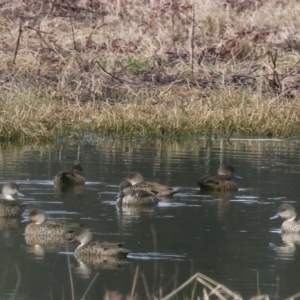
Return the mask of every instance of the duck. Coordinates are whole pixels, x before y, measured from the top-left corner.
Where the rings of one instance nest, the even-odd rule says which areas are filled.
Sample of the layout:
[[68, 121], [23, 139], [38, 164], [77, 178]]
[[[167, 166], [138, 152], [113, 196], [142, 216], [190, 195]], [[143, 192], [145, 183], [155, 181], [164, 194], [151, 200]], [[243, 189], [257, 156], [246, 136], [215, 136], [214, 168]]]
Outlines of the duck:
[[136, 172], [132, 172], [131, 174], [130, 172], [126, 179], [127, 180], [133, 185], [134, 190], [145, 190], [152, 193], [157, 197], [173, 197], [177, 192], [178, 194], [179, 190], [175, 190], [171, 187], [158, 183], [145, 181], [143, 177], [140, 173]]
[[296, 210], [294, 206], [290, 204], [284, 203], [279, 206], [276, 215], [270, 218], [270, 220], [271, 220], [279, 218], [285, 219], [281, 226], [281, 229], [282, 233], [300, 233], [300, 221], [295, 221], [297, 214]]
[[90, 230], [85, 228], [79, 232], [75, 235], [74, 240], [77, 240], [81, 244], [75, 249], [74, 254], [75, 258], [90, 256], [100, 256], [115, 257], [121, 259], [126, 258], [130, 250], [123, 248], [121, 243], [109, 243], [105, 242], [101, 243], [97, 241], [95, 242], [91, 242], [92, 238], [92, 234]]
[[0, 217], [18, 217], [22, 215], [27, 205], [28, 204], [21, 203], [17, 203], [14, 199], [18, 196], [25, 196], [19, 192], [19, 188], [17, 183], [12, 181], [4, 183], [4, 184], [2, 188], [2, 193], [0, 196]]
[[84, 185], [85, 183], [85, 179], [83, 176], [83, 170], [81, 166], [77, 163], [78, 164], [74, 164], [71, 171], [60, 171], [54, 178], [54, 186], [60, 187], [67, 186], [71, 186]]
[[117, 200], [116, 203], [118, 206], [127, 205], [156, 205], [159, 201], [159, 200], [154, 194], [149, 192], [145, 190], [136, 190], [134, 189], [132, 183], [127, 180], [123, 180], [120, 184], [120, 188], [119, 186], [120, 191], [117, 196]]
[[201, 190], [208, 191], [237, 191], [238, 187], [235, 181], [234, 182], [234, 178], [238, 179], [242, 179], [242, 177], [236, 174], [235, 175], [235, 170], [233, 166], [225, 164], [224, 164], [219, 167], [217, 175], [210, 175], [202, 178], [198, 181], [197, 182]]
[[44, 210], [40, 209], [33, 209], [29, 214], [29, 218], [32, 222], [26, 226], [25, 231], [25, 235], [29, 235], [62, 236], [68, 238], [72, 238], [80, 226], [79, 224], [72, 223], [68, 223], [52, 220], [54, 221], [48, 221], [47, 216]]

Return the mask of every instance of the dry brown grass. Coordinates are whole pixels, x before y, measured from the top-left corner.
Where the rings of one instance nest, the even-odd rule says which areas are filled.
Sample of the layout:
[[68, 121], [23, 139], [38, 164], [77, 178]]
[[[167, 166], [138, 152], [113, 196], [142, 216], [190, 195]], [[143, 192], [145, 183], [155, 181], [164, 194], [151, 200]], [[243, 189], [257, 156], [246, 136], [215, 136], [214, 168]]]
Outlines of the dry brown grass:
[[213, 94], [209, 97], [204, 98], [196, 91], [189, 97], [178, 95], [186, 90], [187, 95], [190, 90], [180, 86], [180, 92], [175, 91], [179, 88], [175, 87], [166, 91], [162, 88], [140, 90], [137, 96], [133, 94], [130, 100], [116, 103], [112, 105], [108, 103], [87, 102], [83, 104], [67, 102], [62, 104], [55, 100], [40, 98], [36, 95], [27, 98], [22, 95], [20, 99], [14, 98], [12, 106], [12, 100], [3, 100], [1, 105], [0, 134], [1, 139], [24, 139], [28, 138], [36, 140], [51, 139], [77, 133], [77, 137], [84, 132], [101, 132], [107, 134], [113, 133], [122, 136], [158, 136], [167, 135], [174, 136], [187, 135], [220, 136], [229, 139], [235, 132], [247, 136], [256, 136], [260, 135], [269, 136], [288, 136], [299, 134], [299, 115], [300, 101], [283, 101], [277, 98], [266, 101], [247, 94], [228, 90]]
[[297, 29], [300, 24], [300, 3], [296, 1], [273, 0], [261, 1], [215, 0], [196, 1], [194, 8], [192, 1], [113, 1], [85, 0], [69, 1], [59, 0], [47, 1], [14, 0], [1, 3], [0, 11], [0, 84], [1, 98], [0, 137], [4, 139], [53, 139], [89, 131], [107, 134], [154, 136], [167, 135], [221, 135], [228, 138], [236, 133], [249, 136], [290, 136], [300, 133], [299, 118], [299, 67], [300, 36]]

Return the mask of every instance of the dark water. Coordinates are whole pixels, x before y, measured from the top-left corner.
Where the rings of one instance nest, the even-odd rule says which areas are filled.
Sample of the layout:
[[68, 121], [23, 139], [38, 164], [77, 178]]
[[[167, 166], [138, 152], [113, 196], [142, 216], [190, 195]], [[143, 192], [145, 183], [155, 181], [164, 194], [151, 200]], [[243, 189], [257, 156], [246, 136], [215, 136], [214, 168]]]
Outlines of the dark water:
[[[125, 242], [127, 248], [132, 250], [129, 261], [121, 264], [107, 263], [94, 267], [77, 262], [72, 253], [76, 247], [75, 243], [56, 245], [30, 246], [25, 242], [24, 231], [26, 223], [17, 221], [6, 222], [0, 220], [0, 294], [1, 299], [72, 299], [68, 262], [69, 257], [73, 279], [75, 299], [81, 299], [94, 278], [96, 278], [85, 299], [123, 299], [133, 291], [142, 299], [147, 299], [147, 295], [165, 296], [197, 272], [202, 273], [232, 290], [240, 293], [245, 300], [259, 294], [268, 294], [271, 299], [283, 299], [300, 291], [300, 247], [296, 244], [283, 244], [280, 232], [281, 221], [269, 221], [269, 217], [274, 215], [278, 206], [283, 202], [292, 202], [300, 212], [298, 197], [300, 170], [300, 141], [262, 140], [234, 140], [230, 142], [195, 140], [179, 142], [124, 142], [101, 140], [97, 142], [49, 146], [2, 146], [0, 153], [0, 183], [10, 180], [17, 180], [28, 204], [25, 216], [34, 208], [46, 209], [49, 218], [69, 220], [80, 223], [91, 229], [95, 240]], [[157, 207], [141, 211], [131, 210], [118, 211], [114, 205], [119, 183], [131, 171], [140, 171], [146, 179], [168, 184], [181, 190], [172, 202], [161, 202]], [[207, 174], [214, 173], [221, 163], [229, 163], [235, 166], [237, 173], [244, 178], [238, 182], [240, 189], [235, 195], [209, 194], [200, 194], [196, 180]], [[52, 179], [59, 170], [70, 168], [75, 160], [79, 160], [84, 170], [87, 182], [84, 190], [65, 194], [58, 193], [53, 189]], [[193, 286], [189, 285], [176, 299], [190, 298]], [[203, 292], [200, 283], [195, 295], [202, 298]], [[134, 274], [139, 271], [135, 287]]]

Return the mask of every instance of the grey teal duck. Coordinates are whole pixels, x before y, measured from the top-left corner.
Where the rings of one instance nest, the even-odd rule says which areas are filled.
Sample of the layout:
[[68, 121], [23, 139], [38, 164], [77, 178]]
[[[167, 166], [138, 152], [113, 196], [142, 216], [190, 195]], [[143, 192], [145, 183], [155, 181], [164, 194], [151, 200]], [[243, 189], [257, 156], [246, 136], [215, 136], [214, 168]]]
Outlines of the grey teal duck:
[[25, 231], [25, 235], [41, 235], [62, 236], [68, 238], [74, 237], [76, 230], [78, 230], [81, 225], [73, 223], [68, 223], [52, 220], [54, 221], [48, 221], [47, 216], [44, 210], [40, 209], [35, 209], [30, 212], [29, 217], [32, 222], [26, 226]]
[[154, 194], [149, 192], [145, 190], [135, 190], [132, 185], [128, 180], [125, 180], [121, 182], [120, 187], [120, 191], [117, 196], [117, 200], [116, 203], [118, 206], [127, 205], [156, 205], [159, 201], [159, 200]]
[[75, 235], [74, 239], [80, 242], [80, 244], [74, 252], [75, 258], [79, 258], [89, 256], [101, 256], [114, 257], [122, 259], [127, 257], [127, 256], [130, 251], [122, 247], [122, 244], [118, 243], [109, 243], [105, 242], [101, 243], [97, 241], [98, 242], [91, 242], [92, 238], [92, 233], [87, 229], [83, 229]]
[[274, 219], [280, 218], [284, 219], [284, 221], [281, 226], [281, 229], [282, 233], [300, 233], [300, 221], [295, 220], [297, 216], [296, 210], [294, 206], [286, 203], [279, 206], [276, 215], [270, 218], [271, 220]]
[[57, 174], [54, 178], [54, 186], [59, 187], [70, 187], [80, 185], [84, 185], [85, 183], [85, 179], [83, 176], [83, 171], [82, 167], [78, 164], [74, 164], [71, 171], [62, 171]]
[[132, 184], [134, 189], [137, 190], [145, 190], [152, 193], [157, 197], [173, 197], [177, 192], [178, 194], [179, 190], [175, 190], [171, 187], [158, 183], [145, 181], [143, 177], [140, 173], [136, 172], [131, 172], [126, 179]]
[[241, 179], [243, 178], [236, 174], [235, 175], [235, 170], [233, 166], [229, 165], [221, 165], [218, 170], [218, 174], [216, 175], [210, 175], [202, 178], [198, 181], [197, 182], [201, 190], [208, 191], [237, 191], [238, 187], [235, 181], [234, 182], [234, 178]]
[[0, 196], [0, 217], [16, 217], [21, 216], [24, 211], [26, 207], [26, 204], [18, 203], [14, 200], [18, 195], [23, 196], [25, 196], [19, 192], [19, 188], [16, 182], [6, 182], [3, 186], [2, 190], [2, 194]]

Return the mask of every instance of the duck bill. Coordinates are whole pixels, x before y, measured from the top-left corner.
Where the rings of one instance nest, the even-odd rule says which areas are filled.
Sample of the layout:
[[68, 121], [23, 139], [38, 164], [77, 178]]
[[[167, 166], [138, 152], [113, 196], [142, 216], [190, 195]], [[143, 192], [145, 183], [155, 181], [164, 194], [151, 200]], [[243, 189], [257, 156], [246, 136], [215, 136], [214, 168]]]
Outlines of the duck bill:
[[244, 179], [242, 177], [236, 174], [234, 174], [233, 177], [237, 179]]
[[124, 196], [124, 195], [123, 191], [121, 191], [117, 194], [116, 198], [123, 198]]
[[272, 220], [280, 218], [279, 214], [276, 214], [276, 215], [270, 218], [270, 220]]
[[17, 192], [17, 195], [21, 197], [25, 197], [25, 195], [19, 192]]

